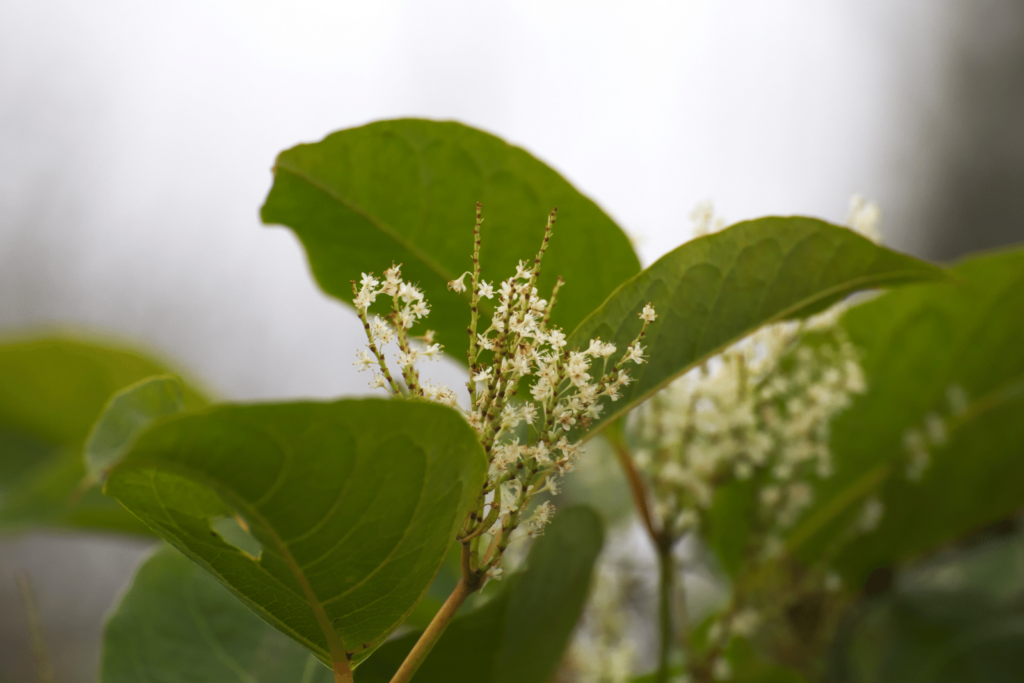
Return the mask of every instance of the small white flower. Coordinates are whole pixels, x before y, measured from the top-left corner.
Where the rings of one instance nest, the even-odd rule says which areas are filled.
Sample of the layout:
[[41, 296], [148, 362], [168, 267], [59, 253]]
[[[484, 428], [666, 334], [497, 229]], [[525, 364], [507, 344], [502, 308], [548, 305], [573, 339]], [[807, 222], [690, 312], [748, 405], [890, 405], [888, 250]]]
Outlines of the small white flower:
[[645, 348], [638, 342], [629, 347], [623, 360], [632, 360], [637, 364], [641, 364], [646, 360], [642, 355]]
[[858, 521], [858, 525], [861, 531], [866, 532], [873, 531], [879, 524], [884, 514], [884, 505], [881, 500], [876, 497], [872, 497], [865, 501]]
[[353, 364], [359, 366], [357, 371], [361, 372], [377, 364], [376, 359], [364, 350], [361, 349], [357, 351], [357, 361]]
[[382, 388], [386, 387], [386, 380], [383, 375], [375, 372], [373, 378], [369, 384], [370, 388]]
[[379, 283], [378, 279], [371, 275], [373, 274], [361, 273], [361, 279], [360, 283], [362, 288], [371, 290], [376, 289]]
[[383, 344], [389, 343], [394, 338], [394, 333], [389, 325], [382, 319], [377, 315], [370, 323], [372, 335]]
[[478, 295], [488, 299], [492, 299], [494, 295], [494, 289], [492, 284], [485, 282], [481, 282], [478, 287]]
[[442, 352], [442, 347], [439, 343], [434, 343], [419, 351], [419, 354], [430, 360], [440, 360]]
[[532, 277], [532, 272], [529, 268], [524, 261], [520, 260], [517, 266], [517, 270], [515, 278], [519, 279], [528, 280]]
[[548, 333], [547, 338], [549, 344], [556, 350], [564, 347], [567, 343], [565, 334], [560, 329], [553, 329]]
[[654, 322], [657, 317], [655, 310], [649, 302], [643, 309], [639, 316], [643, 321], [650, 323]]
[[488, 569], [485, 574], [486, 578], [490, 580], [500, 580], [504, 569], [500, 567], [495, 566]]
[[492, 377], [493, 367], [488, 367], [487, 369], [479, 372], [472, 377], [473, 381], [478, 382], [485, 382], [489, 381]]
[[381, 292], [389, 296], [393, 296], [397, 294], [402, 283], [400, 273], [401, 263], [392, 267], [384, 271], [385, 280], [382, 286]]
[[738, 612], [734, 615], [730, 624], [730, 630], [735, 635], [743, 637], [750, 637], [754, 633], [761, 622], [761, 616], [757, 611], [751, 608], [747, 608]]
[[416, 318], [421, 319], [429, 315], [430, 309], [424, 301], [418, 301], [410, 307], [410, 311]]
[[422, 301], [424, 297], [422, 293], [414, 286], [404, 282], [400, 285], [398, 295], [405, 303], [410, 303], [414, 301]]
[[457, 278], [453, 280], [448, 282], [447, 286], [449, 290], [452, 290], [458, 293], [462, 293], [467, 289], [463, 281], [466, 276], [471, 273], [466, 272]]
[[396, 361], [400, 367], [410, 367], [414, 365], [418, 359], [419, 353], [416, 349], [411, 349], [408, 353], [401, 351], [397, 352]]

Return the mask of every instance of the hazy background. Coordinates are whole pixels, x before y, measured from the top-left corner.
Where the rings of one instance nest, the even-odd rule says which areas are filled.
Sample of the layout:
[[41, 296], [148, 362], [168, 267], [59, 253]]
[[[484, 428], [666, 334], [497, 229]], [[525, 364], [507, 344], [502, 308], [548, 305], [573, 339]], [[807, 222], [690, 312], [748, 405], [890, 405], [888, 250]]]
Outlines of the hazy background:
[[[888, 244], [929, 258], [950, 259], [960, 253], [1024, 239], [1024, 3], [1020, 0], [832, 0], [622, 2], [341, 2], [0, 0], [0, 336], [67, 328], [143, 345], [227, 399], [325, 397], [364, 392], [365, 381], [350, 364], [362, 333], [353, 314], [318, 291], [295, 239], [283, 228], [261, 228], [256, 213], [271, 183], [270, 166], [281, 149], [380, 118], [411, 116], [461, 120], [523, 146], [562, 172], [635, 236], [646, 264], [687, 238], [691, 206], [708, 198], [728, 221], [770, 214], [807, 214], [842, 222], [852, 192], [880, 201]], [[12, 576], [32, 574], [59, 682], [94, 680], [102, 613], [127, 579], [144, 546], [121, 541], [42, 534], [0, 542], [0, 682], [32, 681], [24, 614]]]

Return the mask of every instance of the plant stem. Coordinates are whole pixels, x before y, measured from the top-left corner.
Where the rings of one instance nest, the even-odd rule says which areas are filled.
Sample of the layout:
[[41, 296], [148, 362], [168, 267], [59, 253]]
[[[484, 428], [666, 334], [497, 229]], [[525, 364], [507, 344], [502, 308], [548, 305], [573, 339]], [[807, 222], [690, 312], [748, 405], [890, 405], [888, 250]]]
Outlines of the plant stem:
[[464, 602], [479, 586], [471, 587], [463, 577], [430, 623], [389, 683], [405, 683], [411, 679], [441, 636], [459, 608]]
[[652, 542], [658, 546], [662, 534], [655, 525], [650, 508], [647, 489], [623, 438], [621, 424], [617, 421], [606, 428], [604, 434], [614, 450], [627, 479], [635, 506]]
[[675, 572], [674, 559], [671, 540], [666, 536], [662, 536], [656, 545], [659, 567], [659, 616], [660, 644], [657, 674], [655, 679], [656, 683], [667, 683], [670, 675], [670, 657], [674, 639], [672, 614]]

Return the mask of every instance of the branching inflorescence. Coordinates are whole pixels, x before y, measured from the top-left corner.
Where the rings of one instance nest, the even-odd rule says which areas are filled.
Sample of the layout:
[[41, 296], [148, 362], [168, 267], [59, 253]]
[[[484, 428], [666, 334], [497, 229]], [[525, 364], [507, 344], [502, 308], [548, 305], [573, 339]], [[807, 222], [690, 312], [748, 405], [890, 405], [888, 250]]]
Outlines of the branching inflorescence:
[[[417, 361], [439, 359], [442, 350], [431, 331], [413, 337], [409, 330], [430, 313], [422, 291], [401, 278], [400, 265], [391, 265], [381, 280], [366, 273], [359, 284], [353, 282], [354, 303], [366, 333], [369, 351], [358, 351], [359, 370], [375, 369], [371, 387], [385, 388], [392, 396], [436, 401], [461, 410], [478, 435], [489, 462], [488, 475], [476, 505], [461, 529], [464, 579], [474, 588], [501, 574], [500, 561], [509, 543], [521, 535], [539, 535], [554, 511], [548, 501], [538, 505], [525, 517], [532, 498], [543, 492], [558, 493], [558, 479], [575, 467], [580, 444], [572, 437], [600, 416], [604, 397], [616, 402], [621, 388], [631, 381], [627, 365], [644, 363], [642, 340], [656, 313], [649, 303], [639, 315], [643, 323], [636, 337], [616, 361], [617, 347], [594, 338], [585, 350], [568, 350], [565, 332], [549, 323], [561, 281], [559, 277], [548, 300], [541, 298], [536, 285], [555, 222], [555, 210], [548, 218], [540, 248], [532, 262], [519, 261], [515, 274], [495, 286], [481, 277], [480, 254], [482, 216], [478, 203], [471, 269], [448, 283], [448, 289], [468, 294], [470, 302], [468, 408], [461, 406], [452, 389], [422, 381], [416, 367]], [[397, 342], [396, 364], [401, 373], [401, 381], [389, 370], [383, 347], [393, 341]], [[392, 312], [371, 319], [369, 309], [381, 295], [391, 298]], [[480, 307], [484, 299], [497, 301], [490, 323], [482, 330]], [[527, 396], [517, 397], [521, 387]]]

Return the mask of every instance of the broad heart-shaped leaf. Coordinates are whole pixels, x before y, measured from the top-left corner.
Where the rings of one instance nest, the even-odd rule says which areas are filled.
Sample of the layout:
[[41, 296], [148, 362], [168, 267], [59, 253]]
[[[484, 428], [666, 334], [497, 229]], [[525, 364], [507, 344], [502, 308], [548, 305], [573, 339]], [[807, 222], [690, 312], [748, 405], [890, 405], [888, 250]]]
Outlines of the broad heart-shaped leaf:
[[[170, 543], [217, 576], [263, 618], [310, 649], [326, 663], [343, 655], [338, 648], [346, 647], [357, 664], [407, 617], [429, 586], [484, 479], [487, 460], [472, 428], [455, 410], [423, 401], [364, 400], [270, 405], [226, 405], [163, 420], [147, 430], [110, 474], [105, 489]], [[222, 535], [217, 522], [236, 516], [263, 548], [257, 560]]]
[[[422, 286], [433, 309], [426, 325], [440, 333], [438, 339], [456, 360], [466, 363], [469, 298], [448, 290], [447, 282], [472, 269], [474, 211], [477, 200], [483, 203], [485, 221], [482, 228], [481, 266], [484, 279], [495, 283], [513, 275], [518, 259], [531, 261], [540, 246], [548, 213], [557, 206], [558, 218], [537, 286], [546, 299], [559, 275], [565, 280], [551, 322], [569, 331], [621, 283], [641, 269], [626, 235], [596, 204], [572, 187], [561, 175], [525, 151], [484, 132], [453, 122], [404, 119], [376, 123], [335, 133], [314, 144], [304, 144], [282, 152], [276, 161], [274, 183], [261, 213], [264, 223], [285, 225], [293, 229], [305, 247], [316, 280], [325, 292], [350, 304], [353, 297], [350, 281], [359, 279], [362, 272], [380, 273], [394, 263], [401, 263], [404, 278]], [[480, 304], [485, 316], [492, 308], [486, 299]]]
[[163, 545], [140, 566], [128, 590], [108, 620], [104, 631], [100, 683], [141, 683], [151, 681], [163, 683], [222, 683], [226, 681], [243, 681], [247, 683], [332, 683], [334, 674], [306, 649], [259, 618], [211, 575], [172, 547]]
[[945, 277], [942, 269], [877, 245], [850, 230], [805, 217], [770, 217], [735, 224], [725, 230], [686, 242], [625, 283], [571, 333], [568, 348], [586, 348], [592, 338], [614, 343], [622, 353], [642, 327], [638, 314], [651, 301], [659, 318], [649, 327], [644, 343], [648, 362], [639, 366], [627, 364], [634, 382], [624, 388], [621, 400], [608, 406], [608, 413], [594, 423], [594, 431], [621, 415], [679, 375], [762, 326], [783, 319], [806, 316], [856, 291]]
[[[1024, 336], [1024, 249], [967, 259], [952, 271], [959, 283], [897, 290], [849, 310], [841, 322], [861, 351], [868, 391], [833, 421], [831, 445], [837, 473], [818, 487], [815, 506], [794, 529], [788, 543], [808, 560], [817, 557], [853, 522], [867, 496], [880, 495], [885, 510], [878, 529], [847, 544], [836, 561], [847, 577], [857, 584], [872, 570], [912, 556], [1018, 510], [1024, 503]], [[909, 429], [926, 433], [929, 414], [946, 422], [946, 446], [932, 446], [929, 465], [919, 482], [906, 478], [908, 455], [903, 442]], [[967, 407], [962, 414], [949, 402], [951, 393], [963, 392]]]
[[[414, 677], [415, 683], [541, 683], [552, 679], [584, 605], [594, 563], [603, 543], [603, 527], [597, 514], [586, 507], [572, 507], [560, 512], [530, 550], [526, 570], [511, 577], [503, 591], [478, 610], [453, 620]], [[357, 672], [358, 683], [388, 683], [420, 635], [416, 632], [385, 644]]]
[[93, 428], [85, 445], [84, 457], [89, 476], [98, 482], [104, 477], [108, 469], [118, 462], [129, 449], [136, 438], [149, 426], [160, 418], [184, 412], [183, 389], [181, 381], [172, 375], [162, 375], [145, 379], [121, 390], [111, 397]]
[[[93, 425], [112, 394], [144, 378], [165, 373], [168, 368], [135, 352], [67, 338], [54, 337], [16, 341], [0, 345], [0, 531], [13, 531], [36, 525], [111, 530], [149, 535], [148, 528], [96, 488], [80, 490], [86, 472], [82, 457], [83, 445]], [[183, 393], [184, 406], [190, 410], [205, 405], [206, 399], [187, 385]]]

